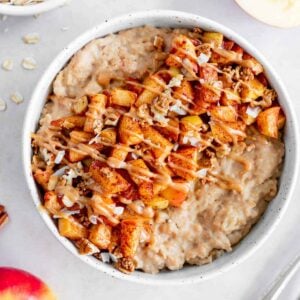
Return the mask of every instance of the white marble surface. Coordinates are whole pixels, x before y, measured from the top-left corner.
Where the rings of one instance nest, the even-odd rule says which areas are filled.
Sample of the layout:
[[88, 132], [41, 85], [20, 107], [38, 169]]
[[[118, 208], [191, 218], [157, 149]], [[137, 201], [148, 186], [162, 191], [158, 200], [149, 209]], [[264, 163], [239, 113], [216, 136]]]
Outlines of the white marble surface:
[[[0, 21], [0, 61], [6, 58], [12, 58], [16, 64], [10, 73], [0, 69], [0, 97], [8, 102], [7, 112], [0, 112], [0, 202], [6, 205], [12, 221], [0, 232], [0, 265], [7, 265], [22, 268], [32, 272], [47, 281], [52, 287], [60, 299], [68, 300], [93, 299], [164, 299], [169, 298], [176, 299], [261, 299], [262, 295], [281, 271], [300, 251], [300, 232], [298, 228], [300, 216], [300, 206], [298, 196], [300, 188], [296, 191], [289, 207], [278, 228], [258, 251], [243, 263], [227, 273], [212, 280], [193, 285], [173, 287], [155, 287], [132, 284], [111, 278], [93, 269], [74, 257], [53, 237], [34, 208], [24, 181], [21, 162], [21, 133], [24, 114], [28, 101], [37, 81], [49, 63], [57, 53], [79, 34], [96, 24], [119, 14], [138, 10], [156, 8], [181, 10], [196, 13], [222, 23], [233, 29], [248, 39], [271, 61], [286, 85], [294, 102], [294, 107], [300, 115], [300, 103], [298, 99], [300, 92], [299, 80], [300, 76], [300, 28], [287, 30], [272, 28], [255, 21], [238, 8], [233, 0], [189, 0], [185, 1], [173, 0], [145, 0], [141, 1], [127, 0], [73, 0], [73, 4], [38, 17], [9, 18], [5, 21]], [[281, 299], [298, 299], [300, 294], [300, 273], [284, 291]], [[25, 56], [33, 56], [38, 62], [38, 68], [33, 71], [24, 71], [19, 64]], [[41, 36], [41, 42], [37, 45], [25, 45], [21, 39], [22, 35], [37, 31]], [[25, 97], [24, 103], [18, 106], [9, 100], [9, 95], [14, 91], [20, 91]], [[61, 31], [62, 27], [69, 27], [69, 31]]]

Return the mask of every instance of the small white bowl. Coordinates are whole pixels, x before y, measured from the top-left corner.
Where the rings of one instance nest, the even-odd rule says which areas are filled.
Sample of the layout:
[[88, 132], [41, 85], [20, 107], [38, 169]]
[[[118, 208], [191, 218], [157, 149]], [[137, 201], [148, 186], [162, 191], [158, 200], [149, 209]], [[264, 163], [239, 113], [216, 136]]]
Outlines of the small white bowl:
[[39, 212], [51, 231], [64, 246], [76, 256], [93, 267], [115, 277], [139, 283], [144, 283], [160, 285], [169, 284], [182, 284], [202, 281], [223, 273], [244, 260], [260, 246], [275, 228], [287, 207], [296, 182], [297, 175], [299, 150], [298, 141], [298, 129], [292, 104], [284, 87], [278, 76], [266, 60], [260, 53], [243, 38], [224, 26], [205, 18], [195, 15], [176, 11], [152, 10], [122, 16], [101, 24], [88, 31], [79, 37], [60, 53], [46, 71], [40, 80], [32, 96], [25, 119], [23, 137], [23, 156], [25, 176], [34, 202], [38, 209], [42, 203], [39, 191], [34, 181], [31, 170], [31, 158], [32, 154], [30, 133], [36, 130], [42, 109], [45, 103], [48, 94], [51, 89], [51, 84], [57, 74], [68, 62], [74, 54], [91, 40], [125, 29], [148, 24], [161, 27], [185, 27], [189, 28], [200, 27], [206, 30], [222, 32], [227, 37], [237, 42], [249, 53], [255, 57], [263, 64], [268, 79], [279, 95], [280, 103], [287, 117], [285, 136], [286, 153], [284, 166], [281, 178], [279, 192], [270, 204], [266, 212], [245, 238], [229, 253], [225, 254], [210, 264], [201, 266], [187, 266], [178, 271], [164, 271], [156, 275], [152, 275], [137, 271], [130, 275], [126, 275], [114, 269], [111, 265], [103, 263], [92, 257], [79, 255], [77, 250], [71, 242], [60, 235], [54, 223], [47, 213], [39, 209]]
[[26, 5], [18, 5], [0, 4], [0, 14], [6, 15], [17, 16], [26, 16], [39, 14], [62, 6], [71, 1], [69, 0], [46, 0], [43, 2], [34, 4]]

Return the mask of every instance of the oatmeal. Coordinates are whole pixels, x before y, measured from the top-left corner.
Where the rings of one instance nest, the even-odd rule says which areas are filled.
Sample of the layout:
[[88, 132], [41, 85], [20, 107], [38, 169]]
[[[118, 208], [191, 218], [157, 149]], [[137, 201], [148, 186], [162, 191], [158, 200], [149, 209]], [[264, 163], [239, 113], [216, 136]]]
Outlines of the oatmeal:
[[0, 0], [0, 5], [2, 2], [2, 4], [19, 5], [23, 6], [26, 5], [30, 5], [40, 3], [44, 1], [45, 0]]
[[34, 178], [43, 191], [45, 207], [56, 223], [60, 234], [72, 241], [81, 255], [91, 255], [107, 263], [112, 262], [121, 272], [130, 273], [136, 269], [155, 274], [163, 269], [176, 270], [187, 264], [199, 265], [208, 263], [229, 251], [246, 235], [264, 212], [269, 202], [276, 196], [284, 152], [282, 133], [285, 117], [278, 103], [277, 96], [264, 75], [262, 65], [239, 46], [219, 33], [182, 29], [155, 28], [146, 26], [127, 30], [92, 41], [76, 54], [54, 80], [52, 91], [42, 113], [38, 130], [32, 134], [33, 155], [32, 168]]

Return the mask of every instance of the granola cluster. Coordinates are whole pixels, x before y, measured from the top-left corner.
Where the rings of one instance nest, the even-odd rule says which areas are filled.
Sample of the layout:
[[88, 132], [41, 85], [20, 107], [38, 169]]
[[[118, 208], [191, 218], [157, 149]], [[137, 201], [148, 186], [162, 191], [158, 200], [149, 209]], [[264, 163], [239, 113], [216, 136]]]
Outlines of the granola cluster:
[[[57, 119], [47, 120], [47, 114], [41, 122], [41, 129], [32, 135], [33, 154], [32, 165], [34, 178], [44, 191], [44, 207], [57, 222], [58, 229], [61, 235], [73, 241], [81, 254], [93, 255], [105, 262], [112, 261], [119, 270], [130, 274], [135, 268], [134, 257], [139, 244], [149, 245], [153, 240], [151, 228], [158, 210], [176, 209], [189, 199], [195, 181], [216, 181], [210, 171], [214, 158], [229, 155], [232, 146], [245, 141], [248, 126], [256, 126], [261, 133], [270, 138], [280, 138], [280, 129], [284, 127], [285, 117], [264, 74], [262, 65], [235, 43], [227, 39], [220, 33], [195, 30], [191, 36], [179, 34], [173, 39], [171, 49], [166, 55], [165, 64], [154, 73], [142, 78], [127, 78], [107, 86], [102, 93], [84, 96], [74, 99], [49, 96], [49, 103], [53, 106], [67, 105], [70, 113]], [[165, 42], [159, 35], [153, 42], [158, 51], [164, 51]]]

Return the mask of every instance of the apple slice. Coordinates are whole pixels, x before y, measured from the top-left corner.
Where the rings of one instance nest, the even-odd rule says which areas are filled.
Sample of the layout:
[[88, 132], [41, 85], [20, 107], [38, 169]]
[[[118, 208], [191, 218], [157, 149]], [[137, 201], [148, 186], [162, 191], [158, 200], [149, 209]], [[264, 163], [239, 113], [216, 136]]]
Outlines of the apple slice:
[[300, 0], [236, 0], [237, 4], [249, 14], [253, 17], [269, 25], [278, 27], [285, 28], [295, 27], [300, 25]]

